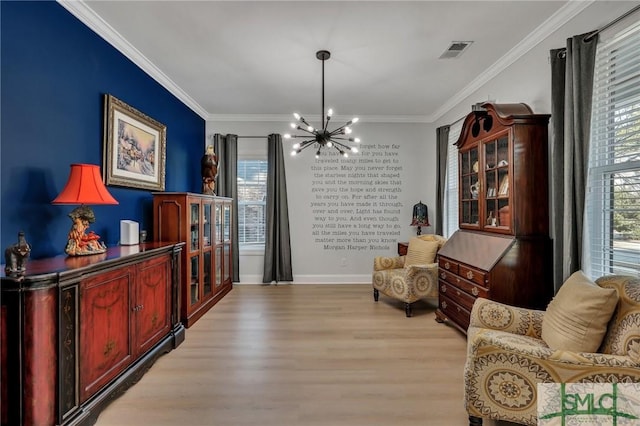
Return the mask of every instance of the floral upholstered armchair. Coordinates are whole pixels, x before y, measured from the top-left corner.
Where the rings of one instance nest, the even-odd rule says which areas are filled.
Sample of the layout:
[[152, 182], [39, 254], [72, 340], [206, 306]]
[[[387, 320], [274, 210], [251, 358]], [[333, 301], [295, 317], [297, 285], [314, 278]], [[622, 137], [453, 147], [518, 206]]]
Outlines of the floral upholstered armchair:
[[[569, 282], [573, 275], [563, 285], [545, 311], [522, 309], [479, 298], [473, 306], [468, 334], [467, 361], [465, 367], [465, 405], [469, 415], [470, 425], [482, 425], [482, 418], [507, 421], [528, 425], [537, 425], [537, 383], [640, 383], [640, 279], [626, 276], [608, 276], [597, 279], [582, 300], [583, 289], [571, 289]], [[584, 311], [584, 327], [572, 318], [580, 308]], [[602, 334], [596, 330], [601, 323]], [[592, 305], [585, 309], [584, 303]]]
[[410, 317], [412, 313], [411, 304], [420, 299], [427, 298], [434, 298], [438, 296], [438, 270], [436, 258], [437, 251], [443, 246], [446, 241], [444, 237], [433, 234], [428, 234], [412, 238], [409, 242], [406, 256], [387, 257], [379, 256], [374, 258], [374, 269], [372, 277], [374, 300], [378, 301], [380, 293], [404, 302], [406, 316]]

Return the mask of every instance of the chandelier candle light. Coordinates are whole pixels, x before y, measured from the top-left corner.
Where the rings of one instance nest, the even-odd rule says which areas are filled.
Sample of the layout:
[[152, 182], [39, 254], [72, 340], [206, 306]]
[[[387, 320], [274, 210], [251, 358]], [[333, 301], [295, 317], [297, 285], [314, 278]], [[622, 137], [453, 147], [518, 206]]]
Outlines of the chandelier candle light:
[[326, 50], [321, 50], [315, 53], [317, 58], [322, 61], [322, 121], [321, 128], [314, 128], [298, 113], [293, 114], [298, 123], [290, 123], [293, 129], [300, 130], [308, 134], [302, 135], [297, 135], [285, 134], [284, 139], [299, 138], [307, 139], [299, 143], [294, 143], [291, 155], [294, 156], [310, 146], [314, 146], [317, 149], [315, 158], [319, 157], [323, 148], [335, 148], [343, 157], [348, 157], [348, 152], [357, 153], [358, 149], [349, 143], [360, 143], [360, 139], [356, 137], [342, 137], [342, 135], [348, 135], [352, 133], [351, 125], [358, 122], [358, 117], [354, 118], [343, 125], [332, 131], [328, 131], [328, 125], [334, 111], [330, 108], [325, 115], [324, 94], [324, 61], [330, 58], [330, 52]]

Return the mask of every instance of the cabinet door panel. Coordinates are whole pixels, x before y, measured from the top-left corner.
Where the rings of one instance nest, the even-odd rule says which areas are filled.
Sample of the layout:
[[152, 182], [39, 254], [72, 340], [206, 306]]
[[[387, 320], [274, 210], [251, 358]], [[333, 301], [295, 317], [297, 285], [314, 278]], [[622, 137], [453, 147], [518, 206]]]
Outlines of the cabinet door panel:
[[80, 316], [82, 320], [80, 332], [81, 361], [80, 372], [80, 393], [81, 401], [85, 401], [89, 397], [126, 368], [131, 361], [132, 357], [130, 325], [131, 302], [130, 298], [133, 275], [129, 267], [118, 270], [85, 280], [81, 282], [81, 293]]
[[170, 329], [171, 284], [170, 279], [171, 275], [170, 260], [166, 258], [159, 258], [146, 261], [138, 265], [136, 285], [135, 289], [136, 299], [133, 309], [135, 318], [135, 333], [136, 355], [142, 353], [150, 348], [164, 336]]

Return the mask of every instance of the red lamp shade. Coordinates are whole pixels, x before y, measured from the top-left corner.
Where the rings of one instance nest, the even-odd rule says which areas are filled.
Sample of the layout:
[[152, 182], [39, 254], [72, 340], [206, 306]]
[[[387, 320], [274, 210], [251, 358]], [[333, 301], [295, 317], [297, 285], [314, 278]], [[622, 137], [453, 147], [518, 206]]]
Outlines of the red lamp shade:
[[99, 166], [88, 164], [71, 164], [71, 171], [67, 182], [64, 188], [56, 198], [52, 202], [52, 204], [78, 204], [101, 205], [110, 205], [119, 204], [108, 191], [103, 182], [100, 171]]

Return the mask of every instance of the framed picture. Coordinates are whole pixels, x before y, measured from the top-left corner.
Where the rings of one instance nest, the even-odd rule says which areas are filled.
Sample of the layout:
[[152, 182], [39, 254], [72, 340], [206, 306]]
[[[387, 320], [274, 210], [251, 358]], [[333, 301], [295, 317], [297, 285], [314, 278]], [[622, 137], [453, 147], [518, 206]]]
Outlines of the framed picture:
[[134, 188], [161, 191], [165, 190], [166, 144], [166, 126], [156, 121], [111, 95], [105, 93], [104, 102], [104, 135], [103, 158], [103, 177], [106, 184]]

